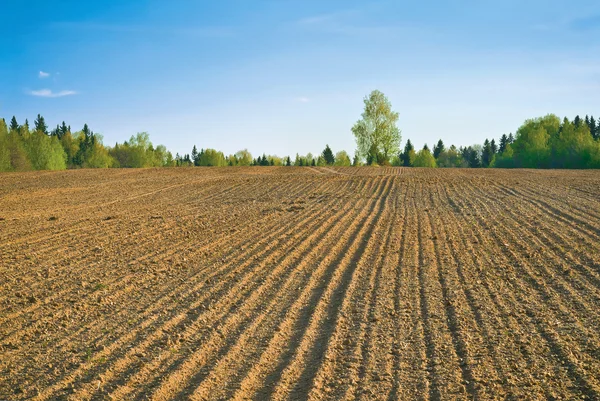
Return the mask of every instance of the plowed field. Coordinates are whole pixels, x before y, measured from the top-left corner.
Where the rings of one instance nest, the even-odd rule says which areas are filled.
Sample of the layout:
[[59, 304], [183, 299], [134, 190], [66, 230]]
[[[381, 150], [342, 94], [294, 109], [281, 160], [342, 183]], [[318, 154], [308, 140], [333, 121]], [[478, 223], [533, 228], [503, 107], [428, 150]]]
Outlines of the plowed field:
[[383, 168], [264, 168], [66, 171], [0, 174], [0, 400], [33, 400], [303, 399], [598, 399], [600, 395], [600, 176], [599, 172], [464, 170]]

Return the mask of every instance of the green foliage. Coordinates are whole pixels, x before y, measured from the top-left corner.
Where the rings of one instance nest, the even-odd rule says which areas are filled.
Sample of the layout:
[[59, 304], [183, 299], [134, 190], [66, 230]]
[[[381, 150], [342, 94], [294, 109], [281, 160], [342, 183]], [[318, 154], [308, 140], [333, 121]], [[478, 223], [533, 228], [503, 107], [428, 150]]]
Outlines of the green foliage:
[[251, 153], [246, 149], [238, 151], [234, 156], [235, 158], [235, 164], [233, 165], [240, 166], [248, 166], [252, 165], [252, 161], [253, 161]]
[[551, 156], [550, 167], [555, 168], [579, 169], [590, 167], [594, 164], [594, 158], [599, 145], [597, 141], [594, 141], [589, 129], [589, 124], [572, 124], [565, 118], [563, 123], [559, 130], [557, 135], [551, 136], [550, 140]]
[[518, 130], [516, 136], [513, 146], [516, 167], [533, 168], [546, 168], [549, 166], [550, 152], [549, 142], [551, 137], [558, 135], [560, 124], [560, 119], [554, 115], [548, 115], [541, 118], [527, 120]]
[[35, 131], [41, 133], [45, 135], [48, 135], [48, 127], [45, 122], [44, 118], [39, 114], [38, 114], [36, 119], [34, 122]]
[[449, 149], [442, 151], [439, 155], [437, 159], [437, 166], [445, 168], [453, 168], [466, 167], [467, 165], [462, 156], [453, 144]]
[[227, 166], [227, 162], [223, 153], [219, 151], [212, 149], [205, 149], [207, 150], [202, 149], [198, 156], [199, 161], [198, 164], [200, 166], [205, 166], [220, 167]]
[[443, 151], [444, 153], [445, 148], [444, 144], [441, 138], [437, 143], [434, 147], [433, 154], [436, 160], [439, 156]]
[[426, 167], [433, 168], [437, 167], [436, 161], [433, 155], [426, 145], [424, 148], [417, 153], [413, 163], [413, 167]]
[[351, 166], [351, 161], [349, 156], [347, 152], [343, 150], [340, 151], [335, 154], [335, 160], [334, 165], [337, 166], [347, 167]]
[[9, 144], [9, 135], [7, 127], [4, 119], [0, 119], [0, 171], [11, 171], [12, 169], [11, 157], [8, 142]]
[[40, 130], [36, 130], [28, 135], [24, 144], [25, 151], [33, 169], [38, 170], [61, 170], [66, 169], [66, 155], [60, 143], [56, 137], [49, 137]]
[[392, 111], [391, 104], [384, 94], [376, 90], [364, 99], [365, 108], [361, 118], [352, 128], [352, 132], [355, 137], [357, 145], [357, 152], [359, 156], [367, 159], [367, 163], [389, 164], [390, 158], [398, 152], [401, 138], [399, 130], [396, 125], [399, 117], [398, 113]]
[[481, 158], [481, 163], [483, 167], [489, 167], [492, 162], [494, 155], [490, 141], [486, 139], [483, 146]]
[[409, 167], [413, 166], [415, 158], [416, 158], [416, 151], [415, 153], [414, 147], [409, 139], [406, 144], [402, 153], [400, 157], [402, 164], [402, 166]]
[[322, 156], [326, 165], [334, 165], [335, 161], [335, 157], [329, 145], [326, 145], [326, 147], [324, 150], [323, 149]]

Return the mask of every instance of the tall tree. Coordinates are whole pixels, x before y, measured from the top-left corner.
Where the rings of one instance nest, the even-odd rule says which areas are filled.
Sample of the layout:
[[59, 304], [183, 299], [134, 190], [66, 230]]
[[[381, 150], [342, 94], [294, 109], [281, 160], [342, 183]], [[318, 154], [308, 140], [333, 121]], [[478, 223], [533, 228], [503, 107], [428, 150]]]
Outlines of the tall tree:
[[515, 140], [515, 139], [512, 133], [510, 133], [508, 137], [508, 144], [513, 144]]
[[391, 104], [382, 92], [374, 89], [370, 95], [364, 98], [365, 107], [361, 119], [351, 128], [357, 143], [357, 151], [361, 157], [371, 160], [380, 164], [385, 164], [389, 163], [390, 158], [398, 152], [401, 138], [399, 130], [396, 125], [400, 115], [396, 112], [393, 112]]
[[326, 145], [326, 148], [323, 150], [322, 155], [327, 165], [333, 165], [335, 162], [335, 157], [329, 145]]
[[494, 153], [492, 149], [490, 141], [487, 138], [484, 142], [481, 159], [482, 166], [485, 167], [489, 167], [493, 159]]
[[416, 154], [414, 147], [409, 139], [405, 145], [404, 150], [401, 155], [400, 157], [403, 166], [408, 167], [412, 166], [415, 158]]
[[35, 131], [40, 132], [46, 135], [48, 135], [48, 128], [43, 117], [39, 114], [38, 114], [36, 119], [34, 123], [35, 129]]
[[199, 156], [196, 145], [193, 145], [193, 147], [191, 153], [191, 158], [195, 166], [199, 166]]
[[423, 149], [419, 151], [416, 155], [413, 163], [414, 167], [428, 167], [432, 168], [437, 167], [436, 161], [433, 155], [426, 144]]
[[[600, 127], [597, 126], [597, 123], [593, 116], [592, 117], [591, 115], [589, 129], [590, 127], [590, 133], [594, 139], [598, 139], [600, 136]], [[12, 127], [12, 122], [11, 125]]]
[[500, 139], [500, 140], [498, 152], [501, 154], [505, 151], [506, 147], [509, 143], [508, 136], [505, 134], [504, 133]]
[[13, 116], [10, 123], [10, 131], [17, 132], [18, 132], [19, 128], [19, 126], [18, 124], [15, 116]]
[[574, 118], [573, 123], [576, 129], [577, 128], [581, 125], [582, 122], [581, 119], [579, 115], [578, 115]]
[[441, 138], [439, 140], [435, 146], [434, 147], [433, 151], [433, 155], [435, 159], [438, 159], [439, 155], [443, 152], [444, 152], [445, 148], [444, 144]]

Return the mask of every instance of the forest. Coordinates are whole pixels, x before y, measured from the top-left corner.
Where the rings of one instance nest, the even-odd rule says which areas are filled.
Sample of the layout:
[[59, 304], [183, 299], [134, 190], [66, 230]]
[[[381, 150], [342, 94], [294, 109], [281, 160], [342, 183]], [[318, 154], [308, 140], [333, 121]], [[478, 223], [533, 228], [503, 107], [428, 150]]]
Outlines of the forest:
[[[321, 153], [281, 157], [265, 154], [255, 157], [247, 150], [241, 150], [231, 156], [217, 150], [193, 147], [188, 155], [173, 154], [163, 145], [154, 146], [146, 132], [138, 133], [122, 143], [117, 143], [112, 147], [104, 144], [102, 135], [95, 133], [85, 124], [81, 130], [73, 131], [64, 121], [53, 129], [49, 129], [43, 116], [38, 115], [31, 128], [27, 119], [21, 125], [13, 115], [8, 125], [4, 119], [0, 119], [0, 171], [57, 170], [84, 168], [128, 168], [206, 166], [329, 166], [386, 165], [412, 167], [513, 168], [541, 168], [574, 169], [600, 168], [600, 127], [593, 116], [560, 119], [552, 114], [543, 117], [527, 120], [516, 132], [469, 146], [446, 146], [442, 138], [431, 148], [427, 145], [418, 151], [408, 139], [404, 147], [400, 149], [400, 133], [396, 128], [389, 131], [390, 138], [386, 143], [385, 136], [381, 146], [369, 136], [377, 132], [376, 128], [369, 134], [367, 129], [369, 118], [369, 102], [379, 102], [388, 107], [387, 100], [380, 92], [374, 91], [371, 98], [365, 98], [365, 114], [353, 129], [359, 147], [352, 158], [343, 149], [335, 153], [327, 144]], [[394, 123], [398, 116], [388, 109], [390, 118]]]

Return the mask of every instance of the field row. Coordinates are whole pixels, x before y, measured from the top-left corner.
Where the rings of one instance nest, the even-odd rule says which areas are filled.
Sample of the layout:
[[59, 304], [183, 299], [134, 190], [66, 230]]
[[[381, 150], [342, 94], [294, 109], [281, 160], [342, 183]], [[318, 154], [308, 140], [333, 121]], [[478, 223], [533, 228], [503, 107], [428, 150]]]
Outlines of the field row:
[[276, 399], [596, 399], [600, 398], [600, 203], [600, 176], [591, 172], [439, 170], [388, 168], [234, 168], [210, 169], [78, 171], [1, 175], [0, 183], [0, 399], [72, 400], [101, 399]]

